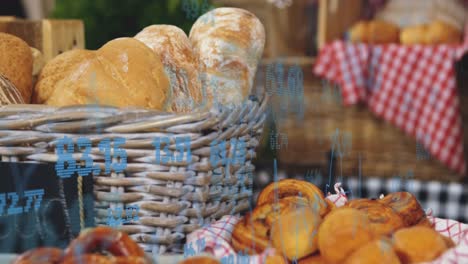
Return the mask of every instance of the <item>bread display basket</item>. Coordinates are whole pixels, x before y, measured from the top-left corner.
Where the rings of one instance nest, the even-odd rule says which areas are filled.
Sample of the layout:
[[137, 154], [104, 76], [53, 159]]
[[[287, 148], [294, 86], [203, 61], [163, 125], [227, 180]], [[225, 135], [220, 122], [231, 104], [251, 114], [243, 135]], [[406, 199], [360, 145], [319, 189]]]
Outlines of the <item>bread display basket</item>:
[[[86, 167], [84, 160], [89, 157], [93, 163], [93, 172], [86, 175], [72, 174], [80, 181], [83, 177], [92, 176], [94, 180], [94, 217], [96, 225], [109, 225], [108, 212], [117, 208], [138, 207], [137, 216], [113, 227], [126, 232], [148, 252], [155, 254], [181, 254], [187, 234], [225, 215], [235, 215], [248, 209], [251, 196], [252, 174], [255, 168], [252, 164], [266, 118], [267, 96], [260, 99], [251, 97], [242, 105], [232, 109], [208, 110], [184, 114], [168, 113], [136, 108], [120, 108], [97, 105], [87, 105], [58, 108], [44, 105], [23, 104], [0, 106], [0, 158], [4, 162], [39, 163], [58, 164], [57, 143], [65, 137], [73, 141], [72, 156], [77, 166]], [[245, 163], [211, 162], [213, 142], [225, 142], [225, 159], [230, 160], [236, 152], [236, 140], [245, 142]], [[107, 139], [111, 142], [117, 138], [124, 138], [126, 142], [118, 147], [127, 154], [118, 158], [116, 147], [108, 156], [101, 148], [100, 142]], [[127, 164], [120, 174], [107, 169], [109, 156], [113, 164]], [[189, 143], [183, 154], [175, 142], [178, 137], [190, 138]], [[79, 138], [87, 138], [91, 143], [89, 148], [76, 147]], [[168, 141], [161, 140], [156, 152], [155, 138], [169, 138]], [[168, 159], [172, 155], [183, 158]], [[83, 208], [79, 208], [82, 219]], [[166, 157], [166, 163], [159, 162]]]

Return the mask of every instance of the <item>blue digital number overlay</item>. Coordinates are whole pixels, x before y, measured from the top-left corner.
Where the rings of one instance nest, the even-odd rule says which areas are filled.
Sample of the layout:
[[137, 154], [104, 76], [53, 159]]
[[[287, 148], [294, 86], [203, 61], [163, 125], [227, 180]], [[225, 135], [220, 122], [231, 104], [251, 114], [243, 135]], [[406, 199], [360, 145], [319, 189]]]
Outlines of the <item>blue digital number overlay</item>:
[[[19, 194], [15, 192], [4, 193], [0, 193], [0, 210], [1, 216], [8, 215], [13, 215], [17, 214], [26, 213], [32, 208], [34, 208], [34, 211], [37, 212], [40, 206], [42, 199], [44, 195], [44, 189], [36, 189], [32, 190], [28, 190], [23, 192], [22, 198], [26, 200], [25, 207], [18, 207], [17, 205], [19, 201]], [[7, 209], [7, 200], [11, 201]], [[22, 204], [21, 200], [19, 204]], [[34, 205], [34, 207], [31, 206]]]
[[265, 73], [266, 81], [265, 85], [266, 87], [266, 91], [269, 96], [273, 96], [275, 93], [280, 99], [280, 109], [273, 108], [273, 120], [278, 121], [286, 117], [288, 111], [296, 114], [296, 119], [299, 121], [303, 120], [304, 116], [304, 90], [303, 86], [304, 84], [302, 68], [298, 65], [294, 65], [288, 68], [287, 81], [284, 80], [285, 75], [285, 71], [283, 63], [276, 63], [274, 64], [268, 64], [266, 68], [266, 75]]
[[246, 143], [244, 139], [238, 139], [232, 138], [234, 139], [230, 139], [231, 146], [233, 146], [233, 151], [232, 158], [228, 157], [227, 143], [226, 140], [219, 141], [217, 140], [212, 141], [210, 145], [210, 162], [213, 167], [217, 166], [219, 163], [223, 166], [229, 164], [236, 165], [240, 165], [244, 164], [246, 159], [247, 153], [247, 147]]
[[114, 209], [108, 208], [107, 211], [107, 225], [112, 227], [116, 227], [126, 223], [129, 223], [133, 221], [138, 221], [139, 219], [139, 213], [140, 207], [137, 205], [130, 205], [125, 208], [125, 209], [121, 207], [118, 207]]
[[[186, 152], [186, 157], [185, 162], [190, 163], [192, 159], [190, 146], [191, 144], [191, 139], [189, 136], [183, 137], [155, 137], [153, 141], [153, 145], [155, 148], [155, 154], [156, 164], [167, 164], [171, 162], [184, 162], [184, 155]], [[175, 142], [175, 147], [176, 153], [170, 149], [171, 142]], [[161, 146], [163, 149], [164, 155], [161, 155]]]
[[205, 238], [199, 238], [201, 239], [197, 239], [195, 243], [192, 242], [184, 244], [184, 258], [195, 256], [196, 254], [201, 252], [204, 250], [206, 243]]
[[[58, 176], [62, 178], [68, 178], [76, 173], [80, 176], [87, 176], [90, 174], [97, 175], [101, 173], [101, 169], [99, 165], [94, 165], [92, 157], [90, 155], [92, 147], [92, 144], [90, 139], [83, 137], [78, 138], [75, 144], [70, 137], [65, 136], [57, 141], [56, 149], [58, 158], [55, 167]], [[109, 174], [112, 170], [116, 173], [121, 173], [127, 168], [127, 155], [125, 150], [120, 148], [126, 142], [125, 138], [115, 138], [113, 139], [104, 139], [98, 143], [99, 151], [104, 154], [105, 166], [105, 174]], [[85, 163], [84, 167], [80, 166], [73, 156], [75, 150], [82, 151], [80, 161]], [[120, 162], [113, 162], [112, 159], [118, 159]]]

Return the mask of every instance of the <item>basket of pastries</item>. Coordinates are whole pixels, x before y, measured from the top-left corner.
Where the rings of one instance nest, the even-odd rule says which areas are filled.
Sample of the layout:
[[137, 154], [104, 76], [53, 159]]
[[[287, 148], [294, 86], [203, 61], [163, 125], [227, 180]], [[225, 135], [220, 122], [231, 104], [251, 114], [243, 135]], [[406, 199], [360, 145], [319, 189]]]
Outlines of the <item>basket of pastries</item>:
[[[348, 200], [339, 184], [335, 185], [336, 194], [325, 197], [321, 190], [311, 183], [294, 179], [285, 179], [270, 184], [261, 191], [255, 207], [243, 217], [231, 221], [232, 229], [228, 228], [222, 236], [219, 226], [211, 231], [199, 230], [188, 239], [191, 243], [195, 238], [206, 237], [206, 246], [203, 252], [214, 252], [217, 257], [228, 259], [227, 254], [211, 249], [221, 247], [226, 249], [222, 252], [235, 252], [234, 263], [241, 263], [240, 259], [247, 256], [248, 263], [301, 263], [329, 264], [342, 263], [378, 264], [437, 263], [468, 263], [467, 255], [461, 254], [468, 249], [468, 225], [449, 220], [435, 218], [425, 212], [413, 194], [406, 192], [394, 192], [376, 199], [358, 199]], [[211, 236], [215, 237], [219, 241], [211, 243]], [[224, 248], [223, 241], [229, 246]], [[220, 237], [226, 238], [220, 242]]]
[[[171, 25], [150, 25], [134, 36], [111, 40], [97, 50], [75, 49], [64, 52], [41, 65], [40, 56], [22, 40], [12, 35], [0, 33], [0, 157], [3, 162], [55, 163], [58, 177], [77, 177], [78, 181], [84, 177], [92, 175], [94, 182], [95, 225], [112, 226], [126, 233], [146, 251], [155, 254], [180, 253], [187, 234], [227, 214], [238, 214], [248, 209], [252, 192], [240, 187], [252, 185], [253, 159], [263, 130], [267, 100], [263, 92], [256, 93], [253, 89], [254, 76], [264, 48], [265, 34], [263, 25], [252, 13], [238, 8], [216, 8], [201, 16], [194, 24], [188, 37], [181, 29]], [[33, 71], [41, 67], [34, 84]]]

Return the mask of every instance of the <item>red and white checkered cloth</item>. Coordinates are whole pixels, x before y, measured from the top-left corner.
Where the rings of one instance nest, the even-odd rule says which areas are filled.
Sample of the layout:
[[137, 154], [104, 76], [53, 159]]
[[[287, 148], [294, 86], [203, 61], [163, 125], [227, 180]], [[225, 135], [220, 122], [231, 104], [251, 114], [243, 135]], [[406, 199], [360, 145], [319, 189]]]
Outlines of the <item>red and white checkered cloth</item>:
[[321, 50], [314, 68], [314, 73], [321, 77], [338, 84], [341, 88], [344, 105], [351, 105], [363, 101], [378, 116], [392, 123], [416, 139], [436, 158], [449, 168], [464, 176], [466, 172], [466, 165], [464, 157], [462, 125], [460, 113], [460, 104], [457, 90], [454, 63], [461, 58], [468, 49], [468, 44], [458, 46], [448, 45], [427, 46], [421, 45], [406, 46], [394, 44], [378, 45], [356, 44], [338, 41], [325, 45]]
[[[261, 264], [265, 263], [265, 258], [270, 254], [275, 254], [274, 249], [268, 249], [260, 255], [249, 256], [237, 254], [230, 244], [231, 234], [235, 224], [241, 219], [234, 216], [224, 216], [223, 218], [207, 227], [196, 230], [187, 237], [187, 244], [198, 245], [197, 241], [204, 240], [203, 247], [194, 246], [195, 254], [199, 254], [208, 253], [220, 259], [223, 264], [245, 263], [254, 264]], [[456, 221], [436, 218], [429, 213], [428, 218], [434, 226], [435, 230], [442, 234], [451, 238], [457, 246], [447, 251], [435, 261], [425, 264], [434, 264], [455, 263], [459, 264], [468, 263], [468, 225], [460, 223]], [[335, 185], [336, 194], [326, 196], [330, 201], [334, 202], [337, 207], [343, 206], [347, 201], [347, 197], [344, 191], [340, 186], [340, 182]]]

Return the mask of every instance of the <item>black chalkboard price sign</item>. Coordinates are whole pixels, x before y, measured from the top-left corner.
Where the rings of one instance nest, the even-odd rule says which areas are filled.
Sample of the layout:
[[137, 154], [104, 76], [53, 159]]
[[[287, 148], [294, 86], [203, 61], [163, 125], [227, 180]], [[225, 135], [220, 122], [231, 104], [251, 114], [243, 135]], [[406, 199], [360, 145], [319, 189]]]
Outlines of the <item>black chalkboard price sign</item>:
[[[37, 164], [0, 162], [1, 181], [0, 188], [0, 253], [21, 253], [29, 249], [46, 246], [65, 248], [73, 238], [79, 234], [82, 223], [85, 228], [94, 226], [93, 182], [92, 177], [83, 177], [81, 196], [83, 200], [81, 207], [78, 198], [78, 185], [77, 178], [73, 177], [64, 179], [57, 176], [54, 164]], [[84, 219], [80, 220], [80, 207], [84, 215]]]

